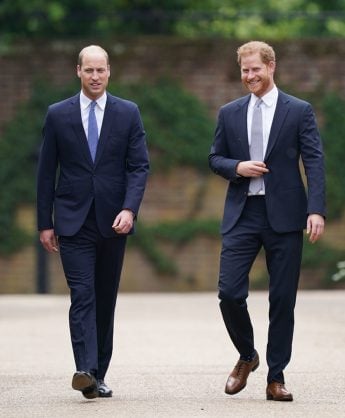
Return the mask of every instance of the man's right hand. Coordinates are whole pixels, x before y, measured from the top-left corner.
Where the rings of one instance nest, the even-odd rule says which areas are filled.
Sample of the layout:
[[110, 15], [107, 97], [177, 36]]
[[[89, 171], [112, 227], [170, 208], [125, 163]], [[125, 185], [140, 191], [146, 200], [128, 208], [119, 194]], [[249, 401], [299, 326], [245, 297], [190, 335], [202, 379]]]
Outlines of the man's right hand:
[[236, 169], [237, 174], [243, 177], [259, 177], [268, 172], [270, 171], [266, 168], [266, 167], [265, 163], [260, 161], [254, 161], [250, 160], [248, 161], [241, 161], [237, 166], [237, 171]]
[[47, 229], [49, 230], [44, 230], [40, 231], [40, 241], [43, 246], [47, 251], [51, 253], [54, 252], [58, 252], [58, 243], [57, 238], [54, 232], [54, 229]]

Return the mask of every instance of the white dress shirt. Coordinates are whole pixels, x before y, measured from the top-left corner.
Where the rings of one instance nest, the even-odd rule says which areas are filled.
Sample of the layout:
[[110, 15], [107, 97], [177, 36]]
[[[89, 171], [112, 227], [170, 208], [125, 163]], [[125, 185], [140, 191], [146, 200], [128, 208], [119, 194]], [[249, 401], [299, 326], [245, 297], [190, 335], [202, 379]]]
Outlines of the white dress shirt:
[[[80, 102], [81, 114], [82, 122], [86, 136], [88, 139], [88, 121], [91, 101], [93, 100], [89, 99], [81, 90], [80, 97]], [[104, 115], [105, 105], [106, 107], [107, 95], [105, 91], [102, 96], [96, 100], [95, 113], [96, 118], [97, 122], [98, 131], [98, 135], [100, 134]]]
[[[263, 122], [263, 155], [265, 155], [267, 148], [270, 132], [274, 115], [276, 108], [278, 97], [278, 88], [274, 85], [273, 89], [268, 92], [268, 93], [261, 97], [262, 101], [261, 106]], [[251, 143], [251, 129], [253, 113], [254, 105], [259, 98], [253, 94], [251, 94], [250, 102], [249, 103], [247, 113], [247, 123], [248, 135], [249, 147]], [[266, 192], [263, 190], [258, 194], [263, 194]]]

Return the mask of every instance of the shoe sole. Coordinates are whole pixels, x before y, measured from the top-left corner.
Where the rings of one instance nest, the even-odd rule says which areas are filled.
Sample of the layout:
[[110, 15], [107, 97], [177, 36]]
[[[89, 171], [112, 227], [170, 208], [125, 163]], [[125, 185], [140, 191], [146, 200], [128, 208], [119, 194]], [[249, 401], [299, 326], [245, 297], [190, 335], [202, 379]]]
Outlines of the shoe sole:
[[[226, 387], [225, 389], [225, 393], [231, 395], [232, 395], [236, 394], [243, 390], [246, 386], [246, 383], [245, 385], [238, 389], [239, 390], [233, 391], [227, 391]], [[258, 363], [252, 368], [251, 372], [253, 372], [259, 367], [260, 363], [258, 360]]]
[[72, 388], [75, 390], [81, 391], [84, 397], [88, 399], [93, 399], [99, 396], [96, 382], [86, 374], [81, 374], [81, 373], [73, 376], [72, 383]]
[[293, 397], [291, 396], [290, 398], [290, 396], [283, 398], [274, 398], [272, 394], [266, 394], [266, 400], [275, 401], [289, 402], [293, 401]]
[[73, 389], [81, 391], [93, 385], [93, 381], [92, 380], [88, 375], [84, 374], [77, 374], [73, 376], [72, 383], [72, 387]]
[[107, 393], [103, 393], [99, 391], [99, 395], [98, 396], [102, 398], [108, 398], [112, 397], [112, 392], [105, 394]]

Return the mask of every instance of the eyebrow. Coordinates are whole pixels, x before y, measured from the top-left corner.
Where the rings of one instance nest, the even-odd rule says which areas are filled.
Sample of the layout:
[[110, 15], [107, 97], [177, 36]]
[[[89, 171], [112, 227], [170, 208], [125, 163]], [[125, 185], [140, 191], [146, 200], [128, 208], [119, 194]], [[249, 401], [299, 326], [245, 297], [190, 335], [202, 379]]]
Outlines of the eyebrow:
[[105, 70], [105, 71], [109, 68], [107, 67], [96, 67], [88, 66], [84, 68], [85, 71], [94, 70], [100, 71], [101, 69], [102, 71]]

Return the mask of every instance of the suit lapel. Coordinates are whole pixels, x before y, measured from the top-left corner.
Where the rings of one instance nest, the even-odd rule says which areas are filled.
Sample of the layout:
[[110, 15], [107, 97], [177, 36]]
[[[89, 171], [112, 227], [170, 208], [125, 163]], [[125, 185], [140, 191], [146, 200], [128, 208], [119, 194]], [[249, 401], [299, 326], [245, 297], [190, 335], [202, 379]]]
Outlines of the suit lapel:
[[238, 107], [236, 120], [237, 122], [237, 132], [239, 132], [238, 138], [237, 138], [243, 150], [246, 159], [250, 160], [249, 143], [248, 139], [247, 116], [248, 106], [250, 98], [250, 94], [249, 96], [246, 96], [244, 102], [238, 105]]
[[84, 129], [81, 118], [81, 114], [79, 94], [73, 97], [70, 103], [71, 108], [69, 109], [70, 111], [69, 116], [74, 130], [76, 134], [77, 138], [80, 142], [80, 146], [85, 157], [88, 162], [93, 166], [93, 162], [91, 156]]
[[273, 119], [267, 146], [266, 153], [264, 159], [265, 161], [269, 156], [272, 151], [279, 135], [281, 129], [286, 117], [289, 110], [289, 106], [288, 105], [289, 101], [288, 97], [283, 94], [280, 90], [279, 92], [276, 109]]
[[105, 108], [101, 131], [100, 133], [95, 160], [95, 165], [97, 164], [101, 157], [104, 150], [105, 145], [110, 132], [111, 127], [114, 119], [114, 110], [116, 106], [116, 102], [111, 95], [107, 94], [107, 100]]

